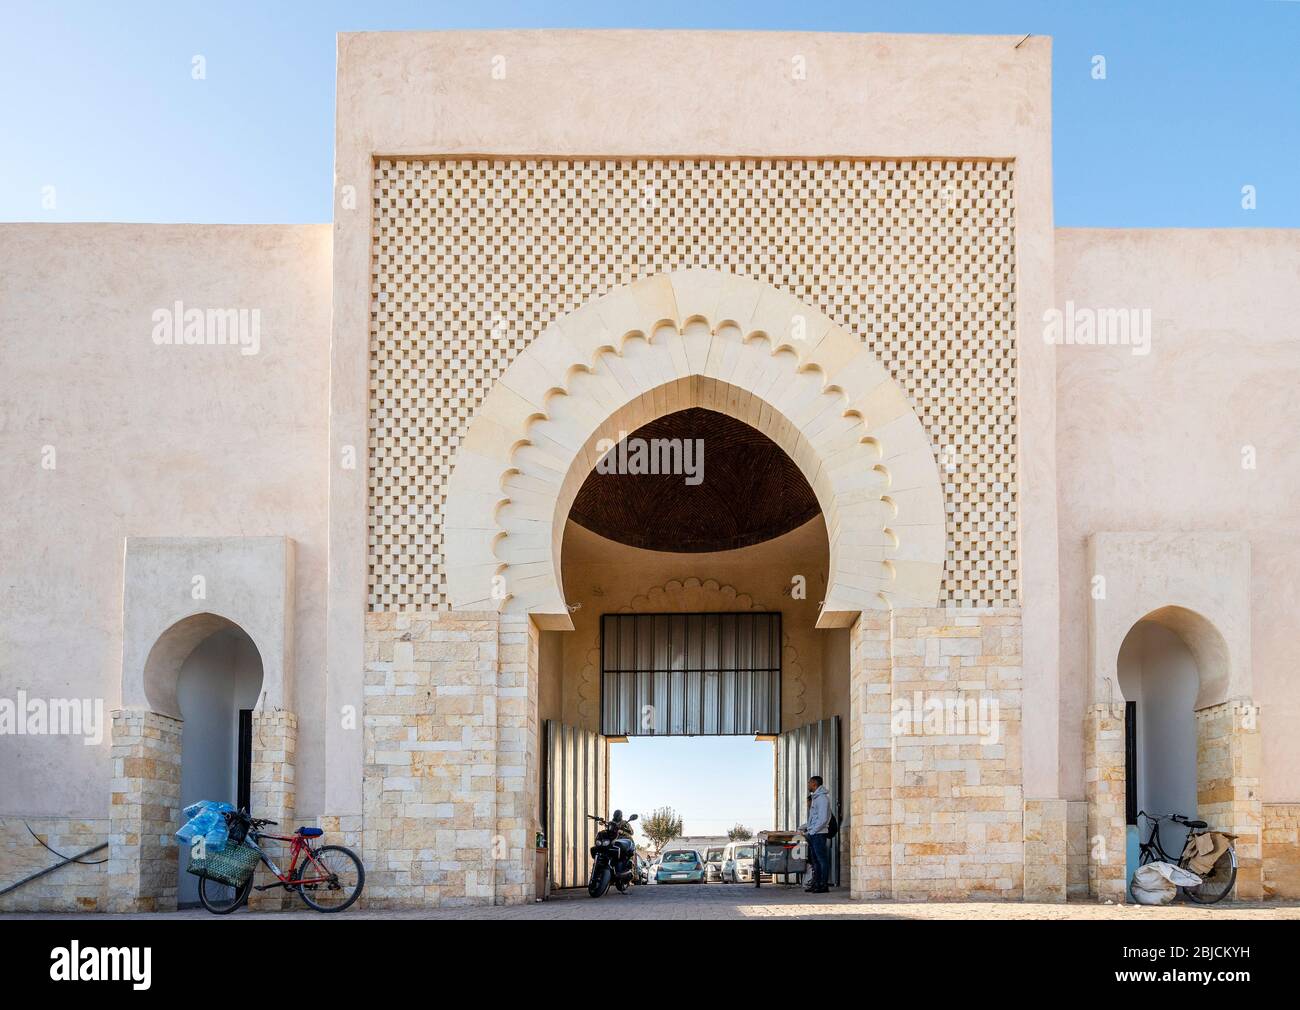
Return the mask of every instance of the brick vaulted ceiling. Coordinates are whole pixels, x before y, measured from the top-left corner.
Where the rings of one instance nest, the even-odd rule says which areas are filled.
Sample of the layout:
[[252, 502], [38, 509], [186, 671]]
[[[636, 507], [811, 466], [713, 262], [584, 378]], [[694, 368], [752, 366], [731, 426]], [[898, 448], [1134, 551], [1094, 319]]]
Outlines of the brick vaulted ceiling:
[[595, 470], [586, 478], [571, 509], [570, 518], [592, 532], [624, 544], [650, 550], [695, 553], [736, 549], [766, 541], [795, 529], [821, 513], [815, 494], [798, 467], [775, 442], [745, 423], [709, 409], [692, 408], [665, 415], [629, 434], [626, 439], [699, 439], [702, 446], [702, 481], [689, 485], [683, 474], [602, 473]]

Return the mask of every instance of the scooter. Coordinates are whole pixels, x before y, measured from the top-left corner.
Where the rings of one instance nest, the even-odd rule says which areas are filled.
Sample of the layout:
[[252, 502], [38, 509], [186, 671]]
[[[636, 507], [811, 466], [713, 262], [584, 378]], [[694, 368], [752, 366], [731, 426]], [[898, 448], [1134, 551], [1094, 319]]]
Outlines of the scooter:
[[615, 810], [610, 820], [587, 814], [588, 818], [594, 820], [600, 826], [590, 853], [594, 860], [587, 890], [591, 898], [599, 898], [605, 894], [611, 882], [621, 893], [625, 893], [634, 883], [636, 851], [632, 836], [631, 822], [637, 820], [638, 815], [634, 814], [624, 820], [622, 810]]

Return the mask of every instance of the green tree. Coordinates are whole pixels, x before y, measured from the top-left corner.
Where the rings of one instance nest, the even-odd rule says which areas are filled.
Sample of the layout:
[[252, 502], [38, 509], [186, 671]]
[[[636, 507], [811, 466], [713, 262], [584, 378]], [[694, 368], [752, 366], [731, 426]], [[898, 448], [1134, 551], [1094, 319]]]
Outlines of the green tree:
[[743, 824], [737, 823], [728, 833], [729, 840], [733, 842], [740, 841], [747, 841], [753, 839], [753, 832]]
[[670, 807], [662, 807], [654, 810], [651, 814], [640, 821], [641, 830], [651, 842], [657, 853], [665, 844], [682, 835], [683, 819]]

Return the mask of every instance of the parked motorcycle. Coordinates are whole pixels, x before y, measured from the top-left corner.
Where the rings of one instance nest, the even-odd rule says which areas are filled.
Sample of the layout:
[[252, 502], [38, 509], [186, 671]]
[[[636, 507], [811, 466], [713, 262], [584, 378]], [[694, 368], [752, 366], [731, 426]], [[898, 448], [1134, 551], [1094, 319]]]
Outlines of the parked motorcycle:
[[622, 810], [615, 810], [609, 820], [593, 815], [586, 815], [600, 826], [590, 853], [594, 860], [588, 887], [589, 896], [596, 898], [603, 896], [611, 883], [621, 892], [625, 892], [633, 885], [636, 866], [636, 852], [632, 834], [631, 822], [636, 820], [639, 815], [634, 814], [624, 820]]

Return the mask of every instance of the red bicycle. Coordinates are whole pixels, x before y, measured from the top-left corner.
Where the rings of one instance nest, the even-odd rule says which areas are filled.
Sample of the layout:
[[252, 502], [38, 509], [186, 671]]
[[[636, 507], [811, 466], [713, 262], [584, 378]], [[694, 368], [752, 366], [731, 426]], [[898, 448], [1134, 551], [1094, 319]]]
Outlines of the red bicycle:
[[[321, 828], [300, 827], [290, 836], [267, 834], [260, 829], [276, 821], [252, 818], [242, 812], [225, 814], [231, 830], [231, 841], [236, 844], [248, 845], [255, 849], [259, 859], [276, 876], [276, 882], [255, 887], [259, 891], [280, 887], [298, 894], [310, 908], [323, 912], [340, 912], [354, 904], [364, 887], [365, 871], [360, 858], [348, 848], [332, 845], [318, 845], [313, 841], [324, 834]], [[250, 874], [241, 886], [235, 887], [208, 876], [199, 878], [199, 898], [205, 908], [215, 914], [228, 914], [245, 903], [254, 887], [254, 874]], [[261, 842], [267, 839], [290, 844], [288, 868], [282, 871], [263, 848]]]

